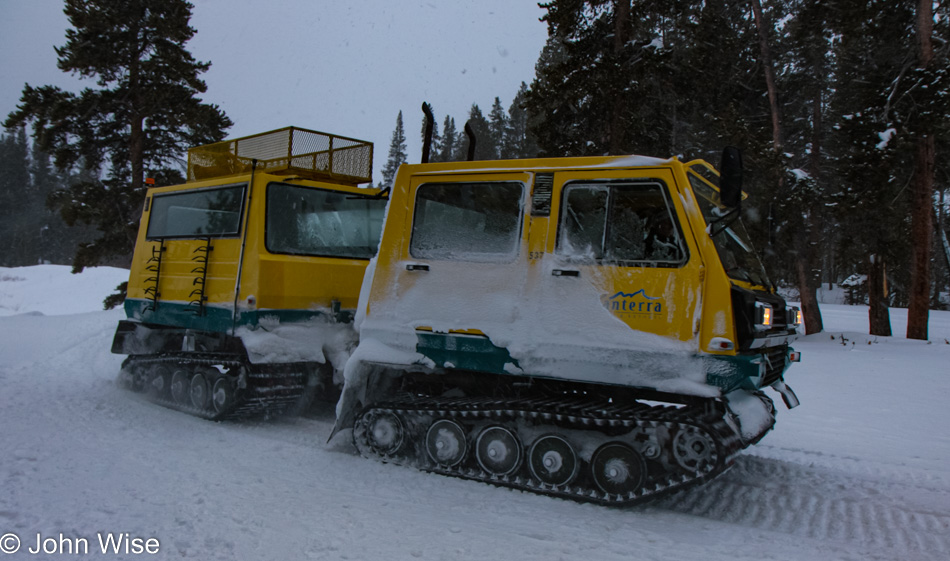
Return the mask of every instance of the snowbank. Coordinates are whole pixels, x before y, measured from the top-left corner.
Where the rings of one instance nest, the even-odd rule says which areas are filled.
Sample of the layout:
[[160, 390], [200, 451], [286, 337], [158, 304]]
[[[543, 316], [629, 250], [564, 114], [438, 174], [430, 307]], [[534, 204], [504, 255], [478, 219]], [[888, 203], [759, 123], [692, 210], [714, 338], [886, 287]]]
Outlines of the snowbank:
[[129, 280], [129, 270], [110, 267], [98, 267], [86, 268], [81, 274], [73, 275], [69, 266], [57, 265], [38, 265], [29, 267], [10, 268], [0, 267], [0, 317], [25, 313], [37, 313], [45, 315], [55, 315], [72, 314], [103, 310], [102, 302], [120, 284]]

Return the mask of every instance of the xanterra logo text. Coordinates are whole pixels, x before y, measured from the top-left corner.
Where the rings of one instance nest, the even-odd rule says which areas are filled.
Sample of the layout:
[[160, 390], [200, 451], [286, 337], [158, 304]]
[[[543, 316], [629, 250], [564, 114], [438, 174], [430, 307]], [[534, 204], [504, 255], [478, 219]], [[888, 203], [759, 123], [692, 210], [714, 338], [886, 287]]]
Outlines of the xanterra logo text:
[[620, 291], [612, 296], [604, 298], [604, 304], [610, 311], [619, 314], [655, 315], [663, 311], [663, 303], [662, 298], [648, 296], [643, 288], [633, 293], [627, 293]]

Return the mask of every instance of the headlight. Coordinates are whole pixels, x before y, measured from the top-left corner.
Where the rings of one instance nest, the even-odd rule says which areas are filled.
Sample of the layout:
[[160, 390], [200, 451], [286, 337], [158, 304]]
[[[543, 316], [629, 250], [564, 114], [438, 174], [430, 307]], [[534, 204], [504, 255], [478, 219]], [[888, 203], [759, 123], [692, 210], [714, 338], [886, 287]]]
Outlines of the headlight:
[[756, 324], [755, 326], [757, 330], [767, 330], [771, 328], [773, 324], [773, 309], [771, 305], [760, 302], [755, 302], [756, 314]]
[[803, 323], [803, 317], [801, 309], [797, 307], [787, 307], [787, 315], [788, 319], [787, 322], [790, 327], [797, 327]]

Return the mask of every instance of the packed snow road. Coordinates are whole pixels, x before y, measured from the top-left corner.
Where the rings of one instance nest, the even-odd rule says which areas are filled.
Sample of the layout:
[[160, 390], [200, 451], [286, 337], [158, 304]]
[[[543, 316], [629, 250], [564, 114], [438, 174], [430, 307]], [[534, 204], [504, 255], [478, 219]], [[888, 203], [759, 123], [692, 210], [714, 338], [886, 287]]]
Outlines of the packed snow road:
[[[331, 408], [312, 417], [253, 423], [211, 423], [154, 405], [116, 387], [115, 378], [122, 358], [108, 352], [120, 311], [52, 315], [49, 298], [86, 299], [91, 311], [115, 283], [103, 281], [100, 292], [77, 287], [77, 276], [53, 274], [41, 292], [49, 297], [36, 303], [25, 293], [36, 288], [31, 269], [0, 269], [0, 550], [21, 542], [14, 559], [67, 558], [87, 547], [87, 557], [109, 559], [611, 559], [944, 560], [950, 557], [950, 372], [950, 312], [931, 313], [931, 343], [865, 336], [867, 308], [822, 306], [828, 332], [798, 341], [804, 361], [791, 369], [787, 379], [803, 401], [799, 409], [780, 412], [776, 429], [738, 458], [734, 467], [717, 480], [645, 507], [618, 509], [582, 504], [437, 476], [360, 458], [345, 437], [326, 443], [333, 421]], [[134, 547], [101, 553], [99, 540], [154, 538], [159, 552], [137, 554]], [[896, 333], [904, 331], [903, 310], [891, 310]]]

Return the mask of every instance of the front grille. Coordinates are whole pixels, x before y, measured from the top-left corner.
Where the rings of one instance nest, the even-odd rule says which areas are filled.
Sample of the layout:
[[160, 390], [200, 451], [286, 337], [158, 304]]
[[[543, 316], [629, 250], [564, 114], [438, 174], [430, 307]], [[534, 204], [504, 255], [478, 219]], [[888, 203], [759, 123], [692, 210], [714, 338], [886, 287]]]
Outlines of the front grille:
[[766, 372], [762, 379], [760, 387], [770, 386], [781, 378], [785, 368], [788, 351], [787, 344], [782, 346], [765, 349], [763, 356], [766, 366]]

